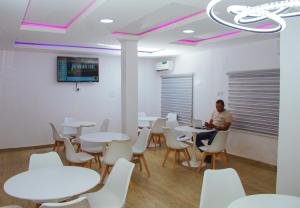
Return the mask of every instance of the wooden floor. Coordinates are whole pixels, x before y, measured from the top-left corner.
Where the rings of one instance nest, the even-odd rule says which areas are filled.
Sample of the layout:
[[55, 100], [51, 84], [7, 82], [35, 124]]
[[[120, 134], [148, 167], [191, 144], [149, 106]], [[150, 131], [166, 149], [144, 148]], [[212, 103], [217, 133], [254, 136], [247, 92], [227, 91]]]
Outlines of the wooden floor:
[[[164, 168], [161, 165], [165, 148], [155, 150], [147, 150], [145, 157], [147, 161], [152, 175], [148, 178], [145, 171], [140, 172], [138, 167], [136, 167], [132, 176], [132, 184], [129, 189], [126, 202], [126, 207], [135, 208], [193, 208], [199, 207], [200, 194], [203, 175], [203, 171], [197, 172], [193, 169], [191, 169], [181, 166], [173, 170], [172, 161], [172, 156], [167, 162]], [[236, 168], [240, 176], [247, 194], [270, 193], [275, 193], [275, 183], [276, 171], [273, 167], [244, 159], [231, 156], [229, 160], [230, 167]], [[10, 177], [28, 169], [28, 163], [30, 155], [34, 153], [48, 152], [51, 148], [43, 148], [33, 150], [21, 150], [0, 152], [0, 206], [12, 204], [20, 205], [26, 208], [34, 207], [34, 204], [28, 201], [15, 199], [5, 194], [3, 190], [3, 183]], [[60, 152], [61, 158], [65, 161], [64, 153]], [[97, 170], [97, 167], [94, 163], [93, 169]], [[217, 167], [222, 167], [220, 162]], [[94, 191], [100, 188], [97, 186]]]

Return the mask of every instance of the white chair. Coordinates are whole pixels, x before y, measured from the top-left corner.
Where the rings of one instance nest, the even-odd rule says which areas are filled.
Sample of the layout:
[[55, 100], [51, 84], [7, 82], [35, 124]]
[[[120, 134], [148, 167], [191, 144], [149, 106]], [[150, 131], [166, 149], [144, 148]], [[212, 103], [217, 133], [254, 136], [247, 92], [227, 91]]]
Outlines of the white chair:
[[[106, 148], [106, 144], [104, 143], [96, 143], [81, 141], [81, 149], [82, 151], [94, 156], [96, 161], [98, 164], [100, 169], [102, 168], [101, 159], [102, 156], [103, 158], [103, 153], [105, 152]], [[102, 123], [100, 128], [100, 132], [107, 132], [109, 124], [109, 119], [104, 119]]]
[[[148, 121], [140, 121], [139, 119], [138, 123], [138, 127], [141, 129], [145, 127], [150, 128], [150, 122]], [[144, 112], [139, 112], [138, 115], [138, 117], [146, 117], [146, 113]]]
[[130, 142], [130, 140], [126, 141], [112, 141], [108, 147], [107, 151], [106, 151], [103, 159], [104, 167], [105, 165], [102, 175], [100, 184], [103, 184], [105, 179], [105, 178], [110, 171], [110, 170], [120, 158], [124, 158], [128, 160], [129, 162], [132, 158], [132, 146]]
[[50, 124], [52, 131], [52, 137], [55, 143], [54, 144], [53, 151], [58, 151], [60, 146], [62, 145], [62, 147], [64, 143], [63, 140], [65, 138], [69, 138], [67, 137], [62, 136], [64, 135], [59, 134], [54, 124], [50, 122], [49, 124]]
[[117, 161], [110, 174], [104, 187], [100, 191], [93, 193], [88, 193], [81, 196], [87, 197], [89, 203], [91, 208], [120, 208], [124, 207], [129, 184], [132, 173], [134, 166], [134, 164], [130, 162], [123, 158], [122, 158]]
[[70, 166], [71, 165], [81, 165], [83, 166], [88, 165], [86, 166], [91, 167], [91, 163], [94, 158], [93, 156], [89, 154], [84, 152], [80, 152], [76, 153], [73, 146], [70, 141], [69, 139], [64, 139], [64, 143], [66, 148], [66, 158], [68, 161]]
[[[77, 133], [77, 128], [71, 127], [63, 127], [63, 135], [68, 137], [75, 138], [75, 137]], [[65, 117], [64, 119], [64, 123], [73, 122], [73, 121], [77, 121], [77, 119], [75, 118], [69, 117]]]
[[179, 126], [179, 125], [178, 121], [171, 121], [167, 120], [166, 123], [166, 127], [168, 128], [172, 128], [173, 129]]
[[158, 118], [154, 123], [151, 130], [151, 134], [148, 146], [149, 146], [151, 142], [155, 145], [155, 149], [156, 147], [157, 142], [161, 148], [162, 141], [163, 137], [164, 139], [163, 128], [166, 127], [166, 123], [167, 119], [165, 118]]
[[245, 196], [245, 192], [239, 177], [237, 173], [234, 169], [223, 169], [221, 170], [206, 170], [204, 173], [201, 195], [200, 204], [199, 208], [226, 208], [234, 201]]
[[59, 156], [56, 152], [47, 152], [49, 153], [33, 154], [30, 157], [29, 166], [29, 170], [37, 169], [41, 168], [52, 167], [63, 167], [63, 164]]
[[109, 119], [104, 119], [100, 127], [100, 132], [107, 132], [108, 131], [109, 123]]
[[[228, 162], [226, 148], [227, 140], [229, 131], [218, 131], [211, 145], [203, 146], [199, 147], [199, 149], [203, 151], [202, 158], [202, 164], [204, 164], [205, 158], [210, 155], [212, 158], [211, 165], [213, 170], [216, 166], [216, 159], [220, 154], [222, 157], [223, 163], [226, 168], [228, 166]], [[204, 166], [199, 165], [198, 171]]]
[[188, 147], [190, 147], [191, 146], [187, 144], [182, 142], [177, 141], [177, 137], [176, 132], [174, 129], [167, 128], [163, 128], [164, 133], [166, 140], [167, 148], [162, 165], [163, 166], [164, 166], [170, 152], [173, 151], [174, 151], [174, 160], [173, 167], [175, 168], [180, 162], [180, 153], [182, 152], [187, 162], [189, 167], [190, 167], [190, 157], [188, 151]]
[[10, 206], [6, 206], [0, 207], [1, 208], [23, 208], [21, 206], [15, 205], [8, 205]]
[[89, 202], [88, 201], [86, 197], [81, 197], [79, 198], [68, 202], [60, 203], [44, 203], [39, 207], [42, 208], [90, 208]]
[[177, 113], [168, 113], [167, 116], [168, 121], [177, 121]]
[[149, 129], [145, 127], [145, 129], [144, 127], [139, 135], [137, 140], [132, 147], [133, 157], [133, 161], [137, 160], [137, 161], [140, 165], [140, 171], [142, 171], [142, 159], [144, 164], [144, 165], [148, 175], [150, 178], [150, 172], [146, 161], [144, 155], [144, 153], [147, 147], [148, 142], [150, 135], [150, 131]]

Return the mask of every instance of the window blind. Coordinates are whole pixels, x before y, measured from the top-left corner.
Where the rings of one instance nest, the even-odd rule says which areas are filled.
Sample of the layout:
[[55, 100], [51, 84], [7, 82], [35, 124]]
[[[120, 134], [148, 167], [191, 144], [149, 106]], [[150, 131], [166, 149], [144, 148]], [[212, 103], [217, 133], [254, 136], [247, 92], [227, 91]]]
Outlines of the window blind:
[[233, 121], [232, 128], [255, 132], [264, 134], [278, 136], [279, 112], [280, 84], [280, 69], [272, 69], [270, 70], [263, 70], [240, 72], [232, 72], [228, 73], [229, 79], [229, 93], [228, 98], [229, 102], [228, 106], [233, 115]]
[[193, 74], [187, 74], [185, 75], [180, 75], [162, 76], [161, 79], [161, 116], [166, 117], [168, 113], [177, 113], [178, 117], [178, 122], [183, 125], [191, 125], [192, 121], [193, 111]]

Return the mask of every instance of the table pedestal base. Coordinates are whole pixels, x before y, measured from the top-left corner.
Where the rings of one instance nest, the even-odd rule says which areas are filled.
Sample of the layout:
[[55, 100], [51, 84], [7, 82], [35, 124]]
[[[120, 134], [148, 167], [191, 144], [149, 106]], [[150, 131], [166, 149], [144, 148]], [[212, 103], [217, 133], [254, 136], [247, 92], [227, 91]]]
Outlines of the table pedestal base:
[[[190, 161], [190, 166], [193, 168], [198, 168], [199, 167], [201, 162], [196, 160], [197, 161], [191, 160]], [[182, 164], [184, 166], [188, 167], [188, 162], [187, 161], [183, 161]]]

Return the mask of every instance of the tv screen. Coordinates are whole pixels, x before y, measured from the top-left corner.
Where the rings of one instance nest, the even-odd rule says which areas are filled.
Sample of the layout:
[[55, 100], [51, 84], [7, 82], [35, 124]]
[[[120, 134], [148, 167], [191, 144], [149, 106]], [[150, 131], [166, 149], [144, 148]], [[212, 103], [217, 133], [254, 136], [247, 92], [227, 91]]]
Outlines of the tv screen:
[[57, 81], [60, 82], [99, 82], [99, 67], [98, 58], [94, 58], [74, 57], [63, 57], [59, 56], [58, 58], [57, 56]]

